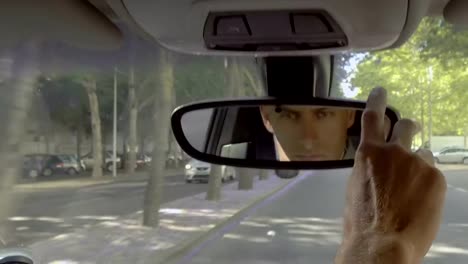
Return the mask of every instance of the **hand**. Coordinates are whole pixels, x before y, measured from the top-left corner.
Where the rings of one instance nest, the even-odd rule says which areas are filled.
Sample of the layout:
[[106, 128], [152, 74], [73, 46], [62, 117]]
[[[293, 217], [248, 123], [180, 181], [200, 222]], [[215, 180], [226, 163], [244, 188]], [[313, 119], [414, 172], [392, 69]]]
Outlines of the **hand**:
[[362, 119], [361, 141], [356, 154], [354, 167], [347, 186], [347, 198], [344, 219], [344, 236], [342, 244], [336, 258], [336, 263], [420, 263], [427, 252], [436, 236], [439, 227], [446, 189], [446, 182], [441, 172], [435, 168], [432, 153], [427, 151], [410, 152], [412, 138], [418, 131], [418, 126], [410, 120], [404, 119], [398, 121], [394, 128], [390, 142], [385, 142], [384, 119], [387, 102], [386, 91], [382, 88], [376, 88], [370, 94]]

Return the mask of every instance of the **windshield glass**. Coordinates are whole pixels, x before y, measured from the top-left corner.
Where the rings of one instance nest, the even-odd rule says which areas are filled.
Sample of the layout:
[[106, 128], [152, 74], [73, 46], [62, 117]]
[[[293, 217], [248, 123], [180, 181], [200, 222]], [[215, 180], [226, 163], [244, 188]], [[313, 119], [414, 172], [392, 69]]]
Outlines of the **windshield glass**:
[[[238, 174], [233, 168], [204, 166], [200, 163], [186, 169], [191, 160], [179, 147], [170, 130], [170, 115], [176, 106], [199, 100], [230, 97], [262, 95], [263, 89], [254, 58], [231, 58], [188, 55], [173, 53], [139, 37], [121, 25], [124, 36], [123, 46], [116, 50], [91, 50], [52, 40], [20, 43], [10, 49], [0, 50], [0, 104], [2, 119], [0, 153], [0, 249], [19, 248], [32, 255], [36, 263], [146, 263], [150, 259], [160, 259], [163, 264], [184, 245], [235, 214], [246, 205], [279, 185], [281, 181], [274, 178], [270, 185], [240, 197], [237, 184]], [[208, 177], [212, 172], [222, 175], [217, 193], [207, 196]], [[253, 178], [259, 171], [247, 171], [247, 188], [259, 180]], [[220, 192], [227, 200], [220, 204], [213, 202], [220, 199]]]
[[[0, 153], [0, 244], [2, 249], [23, 249], [34, 258], [35, 263], [146, 263], [156, 259], [164, 264], [176, 259], [188, 263], [292, 263], [331, 262], [341, 241], [341, 224], [346, 180], [350, 170], [329, 170], [305, 172], [292, 179], [280, 179], [270, 170], [243, 169], [206, 164], [192, 159], [181, 150], [170, 131], [170, 114], [177, 106], [199, 100], [264, 95], [261, 71], [254, 58], [211, 57], [173, 53], [141, 38], [124, 27], [125, 39], [122, 48], [112, 51], [86, 50], [56, 41], [21, 43], [15, 48], [0, 51], [0, 113], [2, 117]], [[426, 19], [408, 43], [395, 50], [335, 55], [335, 63], [332, 93], [335, 97], [365, 100], [372, 87], [383, 86], [389, 91], [389, 103], [405, 117], [413, 118], [422, 124], [423, 131], [413, 141], [413, 148], [427, 148], [438, 154], [446, 147], [468, 149], [468, 72], [466, 52], [468, 34], [443, 23], [438, 19]], [[468, 263], [468, 211], [465, 207], [468, 201], [468, 152], [458, 151], [451, 155], [435, 155], [439, 167], [447, 178], [449, 190], [444, 219], [438, 239], [430, 251], [426, 263], [453, 262]], [[51, 155], [71, 162], [41, 162]]]

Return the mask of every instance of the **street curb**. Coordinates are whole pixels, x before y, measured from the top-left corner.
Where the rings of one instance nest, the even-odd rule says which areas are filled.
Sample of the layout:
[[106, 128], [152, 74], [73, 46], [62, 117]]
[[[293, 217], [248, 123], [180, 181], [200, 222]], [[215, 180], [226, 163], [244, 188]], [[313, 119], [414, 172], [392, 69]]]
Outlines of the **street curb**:
[[[262, 202], [269, 197], [273, 195], [289, 185], [294, 183], [294, 180], [288, 180], [287, 182], [279, 186], [273, 190], [257, 198], [242, 208], [233, 215], [221, 221], [208, 231], [201, 233], [179, 244], [170, 250], [166, 253], [160, 254], [155, 254], [154, 258], [150, 258], [152, 263], [157, 264], [161, 264], [176, 263], [182, 257], [192, 248], [197, 244], [201, 242], [222, 229], [223, 227], [241, 217], [244, 213], [257, 205]], [[277, 176], [270, 175], [270, 177], [275, 177]]]
[[[48, 182], [23, 183], [17, 184], [12, 188], [17, 190], [40, 191], [58, 189], [56, 188], [65, 189], [78, 189], [92, 187], [101, 186], [116, 183], [125, 183], [142, 182], [146, 182], [148, 179], [148, 177], [133, 178], [129, 177], [123, 177], [114, 179], [113, 178], [100, 180], [95, 182], [90, 182], [84, 185], [83, 182], [76, 184], [81, 186], [75, 186], [71, 185], [61, 186], [52, 186], [56, 183], [61, 183], [74, 181], [79, 182], [81, 181], [78, 179], [69, 180], [71, 179], [64, 180], [60, 180]], [[171, 174], [163, 177], [166, 178], [180, 176], [180, 174]]]
[[[22, 184], [15, 185], [13, 188], [15, 190], [39, 191], [59, 189], [77, 189], [84, 188], [92, 186], [109, 184], [115, 182], [111, 180], [106, 180], [106, 181], [90, 183], [89, 184], [85, 184], [81, 186], [74, 186], [70, 185], [64, 186], [50, 186], [51, 184], [50, 183], [46, 184], [43, 185], [45, 186], [35, 186], [34, 183]], [[37, 183], [40, 184], [42, 183]]]
[[442, 173], [445, 172], [449, 172], [453, 171], [457, 172], [462, 171], [466, 171], [468, 168], [468, 167], [466, 168], [460, 168], [442, 169], [438, 168]]

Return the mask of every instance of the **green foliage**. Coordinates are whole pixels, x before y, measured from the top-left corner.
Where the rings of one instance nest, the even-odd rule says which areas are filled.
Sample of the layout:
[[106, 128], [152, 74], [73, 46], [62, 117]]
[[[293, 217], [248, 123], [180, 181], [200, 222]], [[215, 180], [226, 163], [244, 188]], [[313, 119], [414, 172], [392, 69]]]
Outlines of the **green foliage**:
[[88, 102], [86, 93], [82, 86], [75, 80], [76, 76], [65, 76], [53, 79], [42, 77], [39, 78], [37, 88], [45, 103], [49, 115], [52, 120], [72, 130], [77, 129], [77, 125], [81, 123], [88, 114]]
[[468, 108], [465, 104], [468, 100], [468, 73], [467, 69], [468, 61], [467, 57], [468, 37], [468, 32], [456, 32], [451, 26], [444, 24], [439, 19], [431, 18], [423, 21], [418, 30], [410, 40], [399, 49], [368, 53], [365, 57], [357, 66], [351, 82], [353, 86], [360, 89], [357, 98], [365, 100], [373, 87], [381, 86], [387, 89], [389, 94], [389, 104], [395, 107], [401, 112], [402, 116], [415, 119], [423, 124], [424, 137], [428, 137], [429, 119], [429, 113], [432, 109], [432, 129], [433, 135], [463, 135], [468, 124]]
[[[38, 81], [38, 90], [42, 96], [51, 119], [56, 122], [73, 131], [77, 129], [79, 125], [83, 126], [84, 130], [87, 134], [91, 133], [89, 102], [86, 92], [80, 81], [85, 75], [64, 75], [53, 78], [40, 77]], [[100, 107], [100, 114], [102, 125], [104, 131], [111, 129], [113, 117], [113, 78], [112, 74], [103, 74], [98, 76], [97, 81], [97, 91]], [[126, 100], [128, 88], [127, 80], [121, 78], [118, 82], [118, 117], [122, 114]]]
[[[200, 100], [212, 99], [225, 97], [231, 88], [228, 84], [231, 80], [235, 80], [233, 89], [237, 89], [247, 96], [257, 95], [262, 88], [260, 80], [254, 64], [247, 60], [236, 60], [236, 70], [233, 74], [225, 65], [223, 57], [211, 57], [180, 55], [174, 55], [171, 60], [174, 65], [174, 107], [183, 104]], [[39, 91], [43, 98], [50, 117], [57, 122], [73, 131], [79, 126], [83, 127], [87, 134], [91, 135], [91, 126], [89, 105], [86, 91], [81, 82], [90, 72], [81, 71], [73, 74], [53, 76], [49, 78], [41, 77], [39, 81]], [[158, 79], [161, 65], [157, 65], [157, 56], [152, 54], [153, 63], [147, 63], [143, 66], [135, 65], [135, 83], [139, 113], [138, 119], [144, 130], [148, 129], [153, 119], [153, 107], [158, 95], [158, 86], [162, 83]], [[114, 75], [112, 70], [106, 71], [94, 71], [97, 83], [97, 94], [99, 102], [101, 124], [104, 135], [112, 129], [113, 117], [113, 95]], [[118, 86], [117, 105], [119, 121], [119, 130], [124, 132], [129, 128], [126, 124], [128, 120], [128, 89], [129, 77], [128, 68], [122, 66], [117, 74]]]
[[212, 58], [202, 57], [198, 58], [194, 57], [193, 59], [183, 64], [176, 65], [174, 74], [175, 76], [174, 84], [176, 91], [176, 104], [178, 105], [200, 100], [217, 98], [224, 96], [224, 90], [227, 89], [225, 82], [225, 72], [223, 58]]

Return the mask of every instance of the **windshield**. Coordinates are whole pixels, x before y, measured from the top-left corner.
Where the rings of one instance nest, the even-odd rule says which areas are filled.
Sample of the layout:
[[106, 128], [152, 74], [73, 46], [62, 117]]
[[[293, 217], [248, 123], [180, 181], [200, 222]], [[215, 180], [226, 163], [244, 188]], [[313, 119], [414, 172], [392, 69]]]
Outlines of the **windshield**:
[[[84, 50], [56, 41], [25, 43], [0, 53], [0, 103], [2, 118], [0, 160], [0, 243], [4, 249], [16, 247], [27, 250], [38, 263], [145, 263], [157, 259], [163, 264], [175, 259], [188, 263], [296, 263], [331, 262], [341, 241], [341, 224], [346, 180], [350, 170], [336, 170], [305, 172], [292, 179], [280, 179], [270, 170], [241, 169], [222, 166], [207, 166], [192, 159], [181, 150], [170, 131], [170, 113], [179, 105], [205, 99], [264, 95], [262, 76], [254, 58], [208, 57], [173, 53], [143, 39], [125, 28], [125, 41], [121, 49], [113, 51]], [[451, 27], [436, 19], [426, 19], [408, 43], [395, 50], [360, 53], [335, 54], [332, 95], [336, 97], [365, 100], [372, 87], [383, 86], [389, 91], [389, 103], [405, 117], [413, 118], [421, 124], [423, 132], [414, 139], [413, 149], [424, 148], [440, 153], [446, 147], [468, 149], [468, 72], [466, 52], [468, 33]], [[449, 184], [449, 191], [443, 224], [438, 238], [427, 257], [427, 263], [453, 262], [468, 263], [468, 211], [465, 207], [468, 201], [468, 153], [461, 151], [454, 154], [435, 157]], [[74, 164], [33, 162], [53, 154]], [[219, 175], [219, 181], [208, 181], [211, 174]]]

